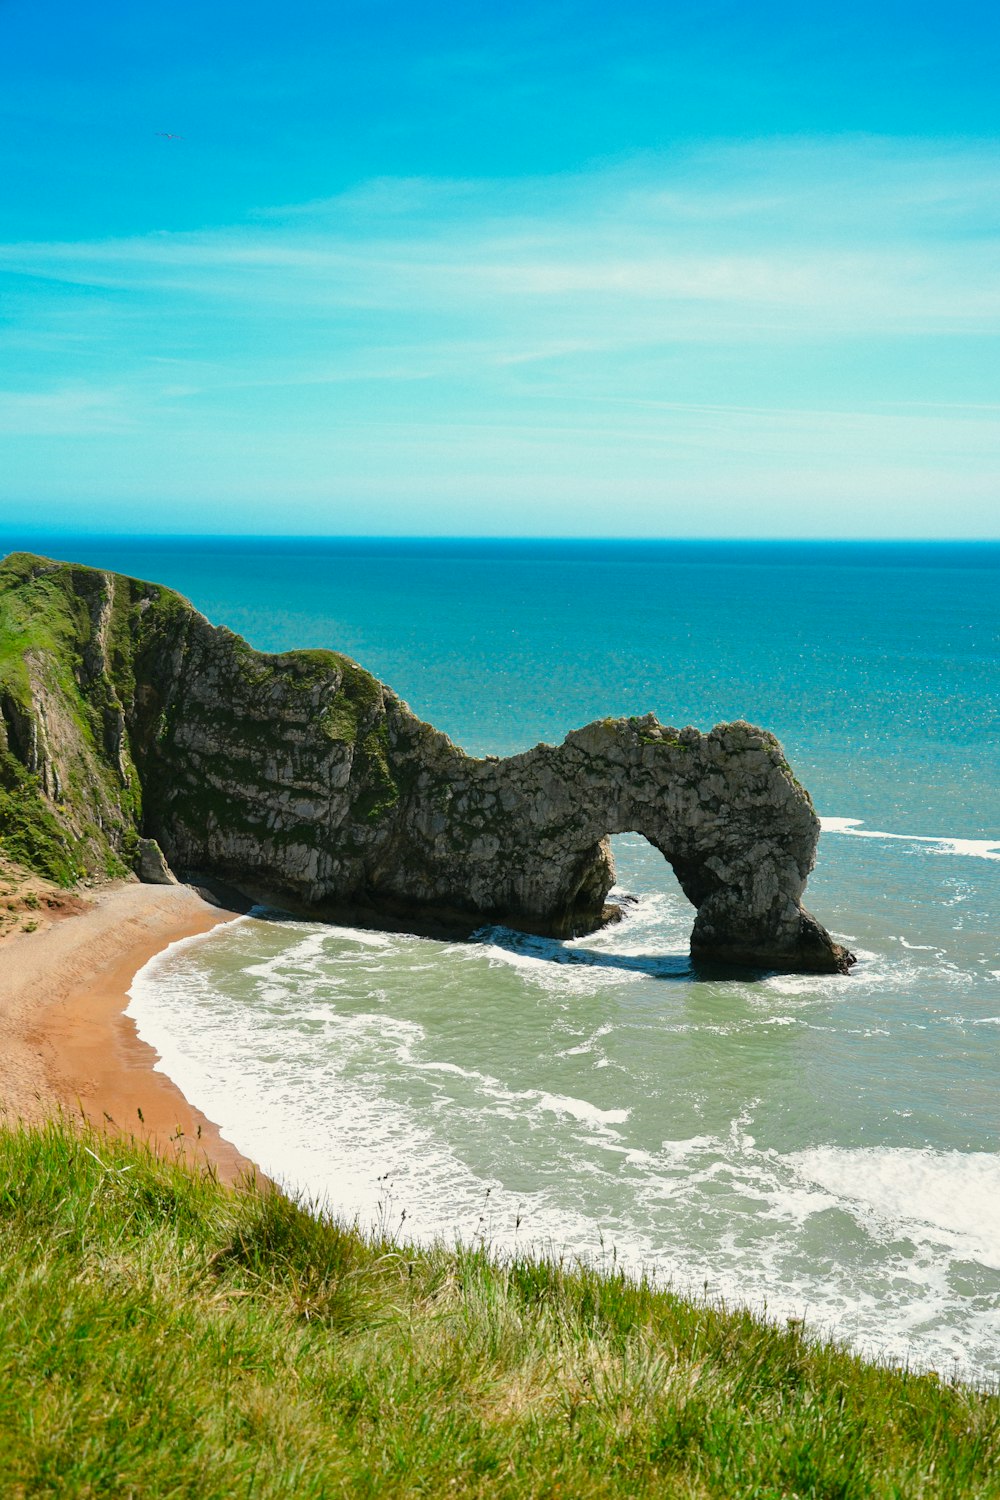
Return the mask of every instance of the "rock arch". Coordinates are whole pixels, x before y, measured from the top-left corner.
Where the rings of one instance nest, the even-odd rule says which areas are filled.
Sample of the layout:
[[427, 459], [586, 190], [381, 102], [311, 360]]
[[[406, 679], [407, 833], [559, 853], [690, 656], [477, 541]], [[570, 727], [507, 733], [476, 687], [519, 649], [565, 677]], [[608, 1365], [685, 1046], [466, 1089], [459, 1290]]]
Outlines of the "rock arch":
[[800, 904], [814, 858], [820, 826], [809, 797], [794, 777], [775, 737], [744, 722], [720, 725], [706, 735], [693, 728], [674, 730], [649, 715], [643, 718], [602, 720], [569, 734], [561, 746], [542, 746], [505, 760], [452, 762], [447, 771], [447, 818], [440, 815], [442, 783], [421, 787], [407, 813], [415, 847], [430, 852], [420, 871], [402, 864], [386, 883], [400, 898], [425, 882], [426, 900], [440, 909], [474, 909], [482, 918], [562, 938], [592, 931], [618, 914], [606, 902], [615, 877], [608, 836], [625, 832], [638, 832], [663, 854], [697, 913], [691, 943], [695, 957], [767, 968], [844, 973], [853, 960]]
[[36, 807], [39, 844], [81, 870], [137, 859], [141, 838], [156, 840], [175, 869], [218, 877], [250, 895], [310, 914], [426, 930], [466, 932], [493, 921], [560, 938], [590, 932], [617, 915], [606, 901], [615, 876], [608, 835], [635, 830], [663, 853], [697, 912], [690, 946], [696, 957], [773, 969], [844, 972], [854, 960], [800, 904], [818, 840], [819, 820], [772, 734], [741, 721], [702, 731], [662, 726], [655, 717], [605, 719], [509, 759], [469, 757], [357, 664], [329, 650], [267, 656], [209, 622], [173, 591], [132, 579], [19, 553], [0, 566], [0, 616], [9, 635], [23, 634], [22, 666], [0, 685], [0, 760]]

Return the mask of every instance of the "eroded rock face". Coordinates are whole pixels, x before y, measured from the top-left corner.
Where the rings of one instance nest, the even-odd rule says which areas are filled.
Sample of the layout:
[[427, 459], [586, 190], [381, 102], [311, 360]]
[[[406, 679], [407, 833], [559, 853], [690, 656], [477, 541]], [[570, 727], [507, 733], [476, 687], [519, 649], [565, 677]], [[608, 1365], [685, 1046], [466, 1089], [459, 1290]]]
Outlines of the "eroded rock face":
[[155, 840], [141, 837], [138, 842], [134, 866], [135, 872], [142, 883], [158, 885], [175, 885], [179, 883], [168, 865], [161, 849]]
[[[100, 702], [101, 768], [106, 780], [142, 784], [132, 833], [155, 839], [173, 869], [215, 875], [253, 896], [316, 915], [424, 930], [466, 931], [492, 921], [559, 937], [589, 932], [616, 915], [605, 903], [615, 875], [607, 835], [635, 830], [661, 850], [697, 911], [691, 949], [702, 958], [772, 969], [845, 971], [853, 960], [800, 905], [820, 826], [808, 795], [795, 780], [773, 735], [743, 722], [719, 725], [709, 733], [661, 726], [654, 717], [603, 720], [569, 734], [561, 746], [544, 745], [505, 760], [471, 758], [414, 715], [398, 697], [346, 657], [322, 650], [263, 656], [226, 630], [213, 627], [176, 594], [138, 581], [20, 556], [0, 569], [0, 609], [6, 569], [15, 564], [8, 593], [45, 585], [46, 598], [62, 595], [76, 631], [76, 683]], [[80, 751], [53, 743], [51, 724], [80, 717], [48, 713], [49, 735], [30, 730], [39, 714], [22, 697], [12, 730], [34, 757], [42, 788], [66, 782], [59, 768]], [[59, 675], [48, 662], [44, 674], [48, 694]]]

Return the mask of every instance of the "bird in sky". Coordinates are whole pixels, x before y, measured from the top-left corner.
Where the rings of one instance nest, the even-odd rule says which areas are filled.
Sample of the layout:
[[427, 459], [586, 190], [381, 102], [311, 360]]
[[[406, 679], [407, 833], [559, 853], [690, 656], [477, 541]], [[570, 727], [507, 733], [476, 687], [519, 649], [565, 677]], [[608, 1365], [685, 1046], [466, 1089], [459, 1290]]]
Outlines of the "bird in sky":
[[181, 135], [169, 132], [158, 131], [155, 134], [159, 137], [172, 140], [181, 140], [185, 138]]

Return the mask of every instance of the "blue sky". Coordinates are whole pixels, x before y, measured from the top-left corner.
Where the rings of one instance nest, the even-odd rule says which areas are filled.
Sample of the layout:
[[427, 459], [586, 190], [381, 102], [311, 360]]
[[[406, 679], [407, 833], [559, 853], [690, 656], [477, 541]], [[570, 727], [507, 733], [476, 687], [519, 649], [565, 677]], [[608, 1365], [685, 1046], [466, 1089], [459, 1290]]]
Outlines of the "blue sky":
[[0, 1], [0, 529], [512, 535], [996, 537], [1000, 532], [1000, 12], [984, 5], [661, 5], [364, 3], [77, 5]]

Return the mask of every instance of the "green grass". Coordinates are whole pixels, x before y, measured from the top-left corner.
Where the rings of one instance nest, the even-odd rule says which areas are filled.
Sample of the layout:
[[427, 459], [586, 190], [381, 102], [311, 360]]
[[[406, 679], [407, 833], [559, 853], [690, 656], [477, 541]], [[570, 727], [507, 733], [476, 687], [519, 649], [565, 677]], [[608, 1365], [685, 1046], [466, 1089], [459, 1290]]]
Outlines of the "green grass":
[[1000, 1495], [1000, 1399], [965, 1387], [872, 1365], [741, 1312], [700, 1305], [616, 1276], [550, 1262], [499, 1263], [481, 1249], [414, 1251], [312, 1216], [269, 1187], [226, 1191], [209, 1176], [157, 1160], [142, 1149], [54, 1124], [36, 1131], [0, 1130], [0, 1490], [3, 1496], [240, 1497], [306, 1496], [697, 1497], [895, 1497], [899, 1500]]

